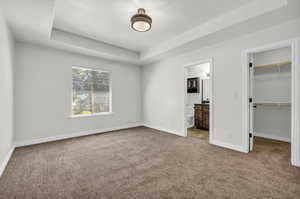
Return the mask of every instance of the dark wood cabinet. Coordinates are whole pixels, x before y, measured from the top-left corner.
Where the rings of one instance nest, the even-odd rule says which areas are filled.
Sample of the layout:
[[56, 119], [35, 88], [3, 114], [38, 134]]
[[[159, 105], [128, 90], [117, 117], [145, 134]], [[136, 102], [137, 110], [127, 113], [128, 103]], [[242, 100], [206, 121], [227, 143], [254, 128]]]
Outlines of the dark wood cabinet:
[[195, 104], [194, 108], [195, 118], [195, 126], [198, 130], [199, 129], [209, 130], [209, 104]]

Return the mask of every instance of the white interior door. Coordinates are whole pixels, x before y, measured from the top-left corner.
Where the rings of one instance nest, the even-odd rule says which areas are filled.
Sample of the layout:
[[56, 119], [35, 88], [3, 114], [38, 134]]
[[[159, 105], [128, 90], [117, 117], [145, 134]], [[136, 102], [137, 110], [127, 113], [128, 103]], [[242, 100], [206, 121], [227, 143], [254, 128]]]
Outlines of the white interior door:
[[254, 65], [253, 54], [251, 54], [249, 58], [249, 94], [249, 120], [250, 118], [249, 125], [249, 151], [251, 151], [253, 150], [254, 132], [254, 128], [253, 124], [254, 118], [254, 99], [253, 92], [254, 74]]

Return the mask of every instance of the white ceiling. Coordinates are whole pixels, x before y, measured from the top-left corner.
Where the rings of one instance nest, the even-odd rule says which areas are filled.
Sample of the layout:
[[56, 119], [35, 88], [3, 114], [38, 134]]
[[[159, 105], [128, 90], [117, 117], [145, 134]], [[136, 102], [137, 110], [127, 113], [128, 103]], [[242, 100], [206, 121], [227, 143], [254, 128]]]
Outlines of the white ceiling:
[[18, 39], [23, 40], [39, 39], [42, 37], [49, 37], [51, 33], [53, 21], [54, 6], [55, 0], [0, 0], [0, 6], [1, 10], [4, 14], [8, 21], [10, 26], [12, 29], [14, 34]]
[[[17, 40], [40, 44], [98, 57], [138, 64], [151, 62], [176, 53], [192, 49], [191, 44], [195, 43], [199, 47], [246, 34], [250, 32], [276, 25], [300, 16], [300, 0], [0, 0], [0, 12], [2, 11]], [[130, 19], [139, 7], [143, 7], [153, 19], [153, 29], [149, 32], [141, 33], [133, 31], [130, 27]]]
[[[110, 43], [125, 48], [137, 51], [142, 51], [157, 45], [171, 38], [205, 22], [213, 18], [221, 15], [246, 3], [248, 3], [252, 0], [162, 0], [91, 0], [87, 1], [81, 0], [57, 0], [55, 7], [55, 12], [54, 27], [62, 30], [67, 31]], [[141, 33], [133, 31], [130, 27], [130, 18], [140, 7], [145, 8], [147, 13], [153, 18], [153, 27], [150, 32]]]

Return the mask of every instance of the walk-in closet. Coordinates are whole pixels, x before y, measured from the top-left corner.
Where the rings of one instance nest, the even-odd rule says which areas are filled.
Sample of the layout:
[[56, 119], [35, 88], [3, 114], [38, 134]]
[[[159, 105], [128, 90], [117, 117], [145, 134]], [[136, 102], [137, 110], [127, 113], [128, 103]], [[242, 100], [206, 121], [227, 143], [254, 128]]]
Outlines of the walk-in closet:
[[260, 143], [268, 144], [272, 144], [285, 147], [285, 150], [290, 150], [291, 130], [291, 48], [289, 47], [282, 48], [253, 54], [251, 58], [252, 60], [250, 72], [250, 81], [251, 83], [250, 88], [252, 104], [251, 116], [250, 118], [253, 131], [254, 140], [250, 149], [255, 151], [255, 147], [264, 146]]

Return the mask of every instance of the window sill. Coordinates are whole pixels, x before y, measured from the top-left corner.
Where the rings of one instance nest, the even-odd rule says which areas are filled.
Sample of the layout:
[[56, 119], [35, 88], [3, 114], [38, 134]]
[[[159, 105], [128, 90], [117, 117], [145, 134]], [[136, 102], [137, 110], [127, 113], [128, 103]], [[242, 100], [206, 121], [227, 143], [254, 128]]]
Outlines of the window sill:
[[90, 117], [103, 116], [112, 115], [115, 113], [111, 112], [107, 112], [103, 113], [99, 113], [87, 115], [72, 115], [68, 117], [70, 118], [81, 118]]

